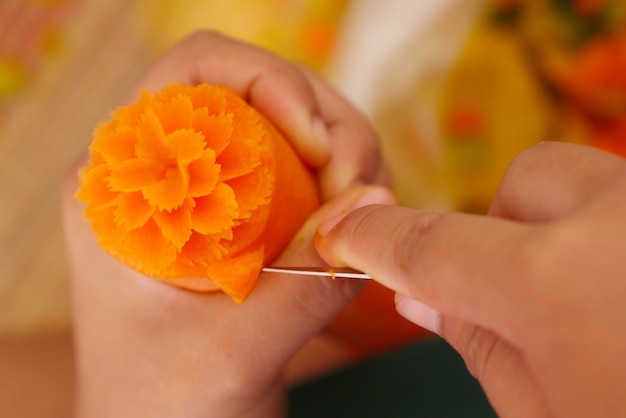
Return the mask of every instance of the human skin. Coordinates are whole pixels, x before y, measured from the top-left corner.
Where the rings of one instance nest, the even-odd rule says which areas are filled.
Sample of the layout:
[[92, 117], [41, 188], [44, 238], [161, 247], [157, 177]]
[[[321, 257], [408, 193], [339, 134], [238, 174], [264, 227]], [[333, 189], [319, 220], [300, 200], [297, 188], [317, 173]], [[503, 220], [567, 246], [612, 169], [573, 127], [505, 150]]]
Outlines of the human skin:
[[[312, 278], [308, 280], [288, 276], [262, 275], [252, 295], [240, 306], [223, 293], [202, 294], [185, 291], [141, 275], [118, 262], [98, 248], [87, 223], [81, 218], [82, 207], [72, 196], [77, 186], [76, 167], [71, 170], [64, 188], [63, 213], [71, 271], [77, 370], [77, 417], [171, 417], [275, 417], [284, 414], [284, 391], [286, 382], [313, 371], [301, 370], [311, 350], [324, 350], [326, 363], [315, 365], [320, 370], [346, 360], [346, 352], [319, 334], [325, 325], [354, 298], [360, 289], [360, 283]], [[308, 220], [276, 262], [285, 265], [325, 265], [313, 249], [313, 237], [320, 222], [347, 211], [371, 203], [393, 204], [395, 200], [384, 189], [366, 184], [386, 183], [386, 176], [380, 157], [376, 136], [363, 117], [320, 78], [304, 68], [282, 60], [266, 52], [213, 33], [200, 32], [184, 40], [146, 72], [129, 94], [127, 101], [134, 101], [142, 88], [157, 90], [173, 81], [194, 85], [203, 82], [231, 87], [271, 121], [284, 133], [304, 161], [315, 172], [324, 204]]]
[[53, 333], [19, 336], [3, 336], [0, 340], [0, 406], [3, 416], [26, 418], [46, 417], [55, 418], [66, 418], [72, 416], [72, 407], [74, 395], [74, 377], [72, 337], [68, 331], [59, 331]]
[[[559, 143], [543, 143], [517, 156], [508, 170], [486, 216], [452, 213], [435, 213], [391, 206], [369, 206], [327, 221], [320, 226], [315, 246], [325, 260], [332, 265], [346, 265], [360, 269], [397, 292], [396, 307], [407, 318], [438, 333], [460, 352], [472, 374], [478, 379], [500, 417], [607, 417], [626, 416], [626, 364], [623, 360], [626, 346], [626, 258], [622, 249], [626, 230], [626, 160], [585, 146]], [[391, 237], [385, 246], [379, 246], [382, 235]]]
[[[284, 131], [307, 163], [316, 170], [326, 204], [306, 224], [278, 262], [322, 265], [310, 242], [317, 229], [317, 250], [331, 265], [350, 265], [370, 273], [375, 279], [398, 292], [397, 309], [407, 318], [437, 332], [459, 351], [483, 387], [499, 415], [504, 417], [581, 416], [626, 416], [626, 366], [621, 359], [626, 349], [626, 322], [623, 241], [626, 230], [625, 212], [626, 164], [619, 158], [581, 146], [546, 143], [525, 152], [511, 164], [487, 216], [433, 213], [395, 207], [393, 195], [380, 187], [352, 187], [362, 183], [385, 183], [374, 135], [359, 114], [307, 70], [281, 61], [261, 51], [212, 34], [199, 33], [184, 41], [148, 71], [128, 98], [132, 100], [141, 88], [158, 89], [170, 81], [209, 82], [233, 86]], [[72, 195], [77, 185], [73, 174], [65, 184], [64, 217], [72, 272], [78, 367], [78, 416], [278, 416], [283, 413], [284, 372], [302, 359], [303, 347], [323, 348], [333, 361], [343, 361], [341, 349], [320, 338], [318, 332], [359, 291], [354, 282], [305, 280], [286, 277], [263, 277], [249, 301], [238, 307], [222, 294], [200, 295], [182, 291], [142, 276], [115, 262], [97, 247]], [[394, 237], [388, 245], [380, 246], [380, 236]]]

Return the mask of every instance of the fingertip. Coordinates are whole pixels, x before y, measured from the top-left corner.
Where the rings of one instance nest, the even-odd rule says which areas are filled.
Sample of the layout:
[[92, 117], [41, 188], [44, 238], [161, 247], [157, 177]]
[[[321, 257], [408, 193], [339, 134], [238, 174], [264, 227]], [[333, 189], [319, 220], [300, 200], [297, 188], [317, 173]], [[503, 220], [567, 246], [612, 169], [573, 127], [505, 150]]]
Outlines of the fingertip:
[[349, 211], [345, 211], [322, 222], [318, 227], [314, 236], [314, 240], [313, 241], [315, 249], [322, 259], [330, 266], [339, 266], [344, 264], [339, 260], [338, 260], [327, 240], [327, 235], [344, 219], [348, 212]]
[[397, 201], [394, 194], [386, 188], [378, 186], [373, 186], [360, 186], [351, 191], [357, 196], [353, 196], [353, 200], [349, 206], [339, 214], [323, 221], [318, 228], [317, 232], [322, 237], [327, 236], [334, 227], [343, 220], [347, 214], [354, 210], [367, 206], [374, 205], [396, 205]]
[[299, 107], [298, 115], [273, 115], [271, 110], [268, 110], [268, 116], [285, 135], [302, 160], [308, 165], [313, 168], [319, 169], [325, 165], [330, 161], [331, 157], [330, 135], [326, 123], [321, 116], [317, 115], [314, 109], [303, 107], [302, 104], [286, 105], [290, 112]]
[[396, 309], [399, 314], [408, 320], [425, 329], [438, 335], [439, 335], [440, 312], [422, 302], [396, 292], [395, 301]]
[[344, 219], [348, 212], [349, 211], [345, 211], [338, 215], [330, 218], [322, 222], [318, 227], [316, 235], [320, 240], [327, 236], [331, 230], [335, 228], [335, 226], [339, 223]]
[[340, 255], [339, 247], [334, 240], [330, 237], [331, 233], [344, 219], [351, 211], [371, 205], [384, 205], [388, 206], [398, 204], [394, 194], [388, 189], [381, 186], [368, 186], [361, 186], [350, 191], [353, 195], [351, 203], [340, 212], [324, 220], [319, 224], [314, 238], [314, 242], [316, 249], [322, 258], [330, 265], [343, 265]]
[[331, 155], [329, 131], [321, 110], [319, 101], [309, 80], [301, 68], [272, 56], [266, 56], [265, 68], [259, 67], [257, 73], [246, 88], [246, 96], [250, 104], [266, 117], [276, 128], [284, 134], [305, 163], [312, 167], [317, 168], [321, 167], [329, 161]]
[[283, 105], [284, 110], [280, 108], [278, 103], [274, 104], [275, 108], [264, 107], [268, 116], [287, 137], [294, 148], [305, 163], [314, 168], [320, 168], [329, 162], [331, 157], [330, 134], [325, 121], [318, 113], [316, 104], [311, 97], [308, 101], [304, 96], [299, 98], [294, 96]]

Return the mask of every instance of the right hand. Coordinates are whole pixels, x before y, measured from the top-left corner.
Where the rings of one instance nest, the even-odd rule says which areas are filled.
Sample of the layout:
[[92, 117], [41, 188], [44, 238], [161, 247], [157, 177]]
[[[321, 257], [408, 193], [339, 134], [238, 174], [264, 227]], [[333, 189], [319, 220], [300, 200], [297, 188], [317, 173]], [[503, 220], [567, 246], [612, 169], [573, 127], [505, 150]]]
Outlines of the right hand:
[[626, 269], [624, 246], [626, 238], [626, 160], [583, 146], [559, 143], [545, 143], [525, 152], [515, 160], [508, 170], [487, 216], [434, 213], [388, 206], [371, 206], [351, 212], [342, 220], [329, 220], [318, 229], [317, 250], [330, 265], [347, 265], [367, 272], [378, 281], [397, 292], [397, 310], [407, 318], [440, 334], [462, 355], [469, 369], [480, 382], [498, 414], [508, 417], [622, 417], [626, 416]]

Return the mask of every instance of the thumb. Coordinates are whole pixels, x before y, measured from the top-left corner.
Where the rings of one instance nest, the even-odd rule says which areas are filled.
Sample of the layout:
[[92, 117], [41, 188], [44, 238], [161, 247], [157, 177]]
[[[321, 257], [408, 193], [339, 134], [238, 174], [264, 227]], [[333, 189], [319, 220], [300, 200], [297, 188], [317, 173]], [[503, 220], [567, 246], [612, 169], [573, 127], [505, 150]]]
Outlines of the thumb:
[[[360, 290], [362, 285], [359, 281], [343, 280], [330, 280], [323, 278], [310, 278], [304, 279], [283, 274], [264, 273], [248, 304], [255, 303], [256, 298], [263, 299], [266, 293], [285, 311], [291, 314], [283, 320], [293, 322], [294, 335], [299, 332], [308, 333], [316, 327], [321, 328], [353, 299]], [[374, 204], [393, 204], [396, 200], [387, 189], [377, 186], [361, 186], [349, 190], [323, 205], [311, 216], [292, 240], [290, 244], [273, 264], [277, 266], [328, 266], [319, 256], [313, 245], [313, 239], [321, 223], [361, 207]], [[276, 310], [277, 304], [270, 308]], [[315, 315], [307, 314], [314, 311]]]
[[[486, 268], [483, 260], [492, 259], [497, 250], [517, 241], [501, 237], [516, 237], [519, 230], [510, 224], [497, 220], [460, 214], [446, 215], [385, 206], [369, 206], [326, 221], [318, 229], [315, 245], [322, 258], [331, 265], [348, 265], [365, 271], [386, 286], [405, 296], [399, 296], [396, 303], [399, 313], [417, 324], [436, 332], [461, 354], [469, 369], [481, 384], [495, 409], [503, 416], [552, 416], [523, 355], [515, 345], [511, 344], [505, 333], [510, 331], [510, 305], [515, 301], [513, 292], [502, 293], [501, 286], [492, 286], [494, 277], [499, 277], [499, 270]], [[482, 323], [499, 324], [498, 328], [477, 325]], [[494, 333], [491, 329], [499, 329], [503, 332]], [[477, 247], [476, 242], [485, 244]]]

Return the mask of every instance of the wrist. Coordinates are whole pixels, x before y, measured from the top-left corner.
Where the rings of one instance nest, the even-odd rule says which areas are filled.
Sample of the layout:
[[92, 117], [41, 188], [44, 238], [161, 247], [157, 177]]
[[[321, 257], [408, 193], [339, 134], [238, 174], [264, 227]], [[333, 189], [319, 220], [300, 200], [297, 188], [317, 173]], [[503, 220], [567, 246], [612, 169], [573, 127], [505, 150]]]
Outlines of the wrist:
[[[283, 410], [283, 378], [261, 367], [254, 367], [244, 357], [252, 357], [248, 353], [230, 350], [219, 337], [198, 330], [193, 333], [187, 330], [172, 332], [172, 322], [163, 318], [150, 319], [135, 315], [143, 309], [137, 308], [136, 312], [108, 312], [104, 315], [84, 312], [76, 321], [78, 362], [78, 417], [142, 416], [159, 417], [183, 416], [188, 417], [280, 417]], [[107, 324], [98, 323], [93, 319], [105, 316]]]
[[100, 268], [93, 271], [86, 266], [73, 268], [73, 303], [78, 362], [78, 416], [91, 418], [116, 416], [185, 417], [274, 417], [282, 415], [283, 387], [279, 369], [258, 360], [258, 351], [245, 340], [249, 336], [232, 333], [232, 325], [219, 316], [224, 304], [234, 304], [225, 294], [201, 295], [181, 290], [134, 273], [115, 264], [115, 271], [106, 271], [111, 264], [102, 261], [98, 262]]

